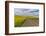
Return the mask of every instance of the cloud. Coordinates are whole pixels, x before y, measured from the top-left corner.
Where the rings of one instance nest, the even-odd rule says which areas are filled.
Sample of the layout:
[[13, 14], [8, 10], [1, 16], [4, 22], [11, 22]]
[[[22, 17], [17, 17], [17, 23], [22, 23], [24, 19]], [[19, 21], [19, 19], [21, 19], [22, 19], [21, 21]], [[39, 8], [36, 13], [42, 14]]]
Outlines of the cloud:
[[38, 16], [39, 14], [39, 9], [31, 9], [19, 8], [14, 8], [14, 14], [17, 15], [29, 16]]

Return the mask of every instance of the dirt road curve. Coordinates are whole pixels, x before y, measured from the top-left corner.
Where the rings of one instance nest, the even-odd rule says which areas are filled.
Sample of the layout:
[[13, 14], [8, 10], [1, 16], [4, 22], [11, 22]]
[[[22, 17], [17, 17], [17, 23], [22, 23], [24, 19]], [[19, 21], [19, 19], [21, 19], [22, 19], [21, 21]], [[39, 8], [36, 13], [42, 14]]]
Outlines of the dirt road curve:
[[27, 27], [34, 26], [39, 26], [39, 20], [37, 19], [35, 20], [27, 19], [22, 26], [22, 27], [26, 27], [27, 25]]

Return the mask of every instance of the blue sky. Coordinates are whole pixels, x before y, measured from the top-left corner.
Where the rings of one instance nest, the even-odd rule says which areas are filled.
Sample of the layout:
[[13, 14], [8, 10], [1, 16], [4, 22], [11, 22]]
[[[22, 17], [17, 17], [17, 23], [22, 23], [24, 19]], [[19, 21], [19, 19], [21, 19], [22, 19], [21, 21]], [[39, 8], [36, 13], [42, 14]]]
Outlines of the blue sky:
[[32, 9], [20, 8], [14, 8], [14, 15], [26, 16], [39, 16], [39, 9]]

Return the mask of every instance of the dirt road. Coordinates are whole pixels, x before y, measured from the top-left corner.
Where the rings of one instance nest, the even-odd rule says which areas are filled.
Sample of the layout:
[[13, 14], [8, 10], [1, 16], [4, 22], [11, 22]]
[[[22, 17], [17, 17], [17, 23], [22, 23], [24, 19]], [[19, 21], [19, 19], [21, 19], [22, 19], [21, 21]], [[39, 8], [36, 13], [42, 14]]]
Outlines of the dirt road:
[[27, 27], [34, 26], [38, 26], [39, 24], [39, 20], [37, 18], [36, 20], [26, 19], [26, 20], [22, 26], [22, 27], [26, 27], [27, 25]]

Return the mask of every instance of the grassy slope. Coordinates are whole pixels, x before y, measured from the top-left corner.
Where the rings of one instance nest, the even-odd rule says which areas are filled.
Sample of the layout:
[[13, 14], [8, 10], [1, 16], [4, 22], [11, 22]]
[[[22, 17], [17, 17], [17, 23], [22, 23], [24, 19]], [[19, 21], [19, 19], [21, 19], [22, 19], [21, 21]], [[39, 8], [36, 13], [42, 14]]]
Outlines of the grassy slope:
[[38, 17], [32, 16], [14, 16], [14, 21], [15, 27], [20, 27], [26, 20], [27, 19], [35, 20], [39, 18]]

